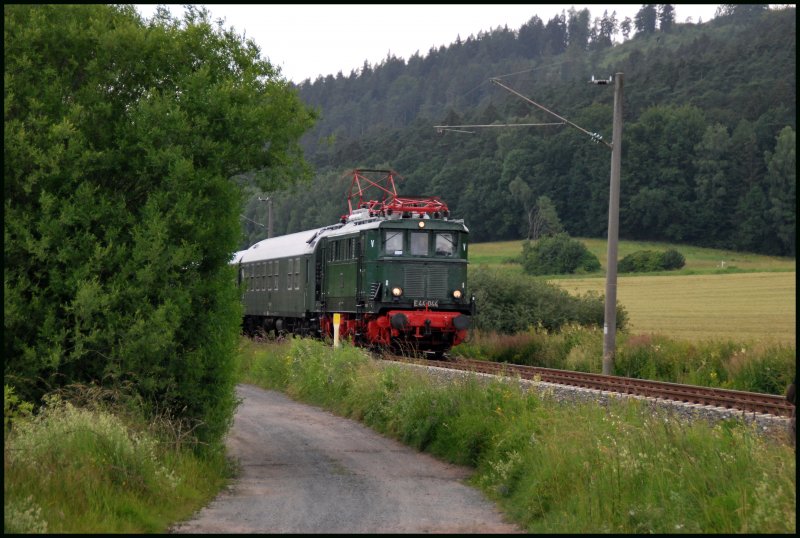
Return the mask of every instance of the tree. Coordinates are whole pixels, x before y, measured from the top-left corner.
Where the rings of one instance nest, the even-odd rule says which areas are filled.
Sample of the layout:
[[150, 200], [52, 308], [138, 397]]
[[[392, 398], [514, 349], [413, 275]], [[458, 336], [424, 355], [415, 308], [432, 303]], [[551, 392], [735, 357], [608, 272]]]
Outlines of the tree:
[[571, 274], [577, 271], [590, 272], [600, 271], [601, 266], [597, 257], [589, 251], [583, 243], [570, 237], [567, 233], [563, 232], [552, 236], [544, 237], [533, 243], [527, 241], [523, 243], [522, 263], [523, 269], [527, 274], [534, 275], [563, 274]]
[[545, 52], [554, 55], [559, 54], [565, 51], [567, 46], [567, 32], [566, 17], [563, 11], [560, 15], [556, 15], [548, 21], [545, 27]]
[[769, 230], [769, 208], [768, 201], [761, 186], [755, 183], [749, 189], [744, 197], [740, 200], [737, 213], [742, 216], [738, 221], [738, 227], [735, 233], [735, 249], [752, 252], [769, 252], [777, 241], [771, 237]]
[[575, 48], [579, 50], [586, 50], [588, 46], [590, 31], [590, 14], [589, 10], [585, 8], [579, 11], [572, 7], [568, 12], [567, 26], [568, 38], [568, 44], [569, 48]]
[[532, 191], [528, 184], [518, 175], [509, 184], [509, 190], [513, 198], [520, 203], [521, 203], [525, 211], [527, 218], [527, 239], [530, 239], [533, 232], [534, 222], [534, 213], [535, 209], [532, 200]]
[[632, 20], [626, 16], [620, 24], [620, 29], [623, 35], [624, 40], [628, 40], [632, 27]]
[[657, 9], [655, 4], [647, 4], [642, 6], [641, 9], [636, 13], [634, 21], [637, 32], [645, 35], [654, 33], [656, 29], [657, 15]]
[[675, 14], [674, 5], [669, 4], [658, 5], [658, 17], [660, 30], [664, 32], [670, 32], [675, 22]]
[[606, 10], [603, 14], [602, 18], [595, 18], [591, 34], [592, 48], [597, 50], [613, 46], [613, 37], [618, 30], [618, 22], [614, 11], [610, 16]]
[[265, 191], [310, 175], [297, 141], [313, 123], [313, 116], [276, 69], [261, 57], [257, 45], [212, 22], [207, 11], [190, 6], [180, 21], [161, 8], [150, 21], [143, 21], [131, 5], [6, 5], [4, 33], [5, 98], [4, 196], [4, 380], [30, 401], [65, 384], [94, 382], [121, 388], [129, 382], [149, 410], [191, 422], [200, 441], [219, 441], [228, 428], [236, 403], [234, 362], [242, 312], [229, 261], [239, 239], [241, 191], [231, 177], [250, 172]]
[[751, 17], [757, 16], [767, 11], [769, 8], [769, 4], [721, 4], [717, 9], [715, 15], [718, 17], [731, 17], [736, 20], [746, 20]]
[[544, 236], [551, 236], [563, 232], [563, 227], [558, 216], [556, 208], [548, 196], [541, 196], [536, 200], [536, 204], [533, 209], [532, 216], [529, 217], [530, 221], [530, 227], [528, 239], [536, 240]]
[[769, 219], [775, 233], [781, 244], [781, 253], [786, 255], [795, 256], [796, 252], [796, 132], [788, 125], [778, 134], [776, 147], [774, 152], [766, 152], [765, 156], [768, 170], [766, 180], [768, 186], [769, 208]]
[[628, 229], [638, 238], [685, 241], [691, 232], [690, 222], [686, 218], [694, 201], [695, 191], [693, 182], [695, 173], [694, 149], [700, 141], [705, 129], [705, 123], [701, 110], [691, 106], [680, 107], [652, 107], [640, 116], [639, 120], [627, 127], [627, 162], [631, 171], [626, 180], [621, 183], [621, 200], [628, 200], [620, 208], [621, 229]]
[[695, 177], [695, 208], [692, 214], [696, 230], [696, 234], [700, 242], [719, 247], [728, 246], [720, 243], [729, 232], [736, 200], [731, 183], [730, 167], [729, 163], [731, 147], [730, 137], [726, 128], [719, 123], [707, 127], [702, 139], [695, 148], [695, 166], [697, 171]]
[[518, 33], [518, 40], [522, 56], [526, 58], [536, 58], [542, 54], [544, 47], [544, 42], [545, 28], [542, 20], [538, 16], [534, 15], [529, 21], [521, 26]]

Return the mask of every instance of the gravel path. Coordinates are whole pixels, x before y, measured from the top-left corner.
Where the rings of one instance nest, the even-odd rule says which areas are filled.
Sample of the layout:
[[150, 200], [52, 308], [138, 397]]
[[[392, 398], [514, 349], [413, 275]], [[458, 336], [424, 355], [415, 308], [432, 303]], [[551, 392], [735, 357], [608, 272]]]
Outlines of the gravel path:
[[445, 463], [378, 434], [354, 421], [336, 416], [324, 410], [295, 402], [282, 394], [248, 385], [238, 385], [237, 394], [243, 399], [227, 441], [229, 454], [240, 462], [241, 474], [234, 484], [191, 520], [178, 525], [171, 531], [177, 533], [520, 533], [521, 529], [504, 521], [498, 510], [477, 491], [462, 482], [471, 473], [469, 469]]

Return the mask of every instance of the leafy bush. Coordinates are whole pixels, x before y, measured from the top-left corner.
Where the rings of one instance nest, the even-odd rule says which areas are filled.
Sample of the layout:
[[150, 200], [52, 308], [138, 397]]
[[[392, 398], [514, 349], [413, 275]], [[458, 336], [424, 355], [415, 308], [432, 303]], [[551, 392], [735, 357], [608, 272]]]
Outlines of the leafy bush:
[[22, 401], [15, 393], [14, 388], [8, 385], [4, 385], [4, 438], [12, 427], [13, 423], [20, 419], [24, 419], [32, 414], [33, 408], [33, 403]]
[[311, 124], [313, 115], [253, 45], [212, 22], [206, 10], [190, 7], [181, 22], [161, 11], [147, 24], [130, 5], [17, 5], [5, 6], [5, 68], [15, 76], [6, 78], [4, 257], [5, 262], [4, 331], [5, 380], [26, 400], [37, 404], [45, 392], [76, 382], [101, 381], [111, 387], [130, 380], [156, 415], [167, 409], [203, 424], [196, 431], [201, 441], [220, 441], [232, 419], [235, 402], [234, 360], [241, 318], [240, 299], [228, 261], [240, 238], [240, 188], [230, 177], [257, 169], [264, 189], [307, 170], [297, 140]]
[[528, 242], [523, 243], [522, 265], [525, 272], [532, 275], [559, 274], [571, 274], [578, 271], [591, 272], [599, 271], [601, 266], [597, 257], [589, 251], [583, 243], [570, 237], [565, 233], [560, 233], [553, 236], [541, 238], [534, 243]]
[[661, 270], [661, 262], [660, 255], [657, 251], [644, 250], [631, 253], [618, 262], [618, 272], [622, 273], [639, 272], [651, 272]]
[[486, 359], [493, 362], [502, 362], [551, 368], [591, 372], [600, 372], [603, 346], [602, 330], [598, 327], [584, 327], [571, 324], [563, 327], [557, 333], [549, 333], [543, 329], [535, 328], [512, 335], [507, 335], [491, 332], [473, 331], [468, 341], [454, 347], [451, 354], [458, 356]]
[[652, 272], [666, 270], [672, 270], [682, 268], [685, 264], [685, 258], [681, 253], [674, 249], [669, 249], [664, 252], [645, 250], [636, 251], [624, 257], [618, 264], [618, 271], [622, 273], [641, 272]]
[[[584, 296], [573, 296], [561, 288], [543, 281], [528, 277], [508, 274], [480, 267], [470, 272], [470, 282], [478, 307], [475, 322], [475, 329], [510, 334], [525, 331], [532, 327], [540, 327], [549, 331], [558, 330], [566, 324], [573, 323], [581, 325], [602, 327], [604, 320], [604, 298], [598, 294], [588, 294]], [[627, 320], [627, 315], [623, 308], [617, 305], [617, 327], [623, 331]]]
[[669, 249], [662, 254], [662, 267], [667, 270], [679, 269], [685, 266], [685, 257], [681, 253], [674, 249]]

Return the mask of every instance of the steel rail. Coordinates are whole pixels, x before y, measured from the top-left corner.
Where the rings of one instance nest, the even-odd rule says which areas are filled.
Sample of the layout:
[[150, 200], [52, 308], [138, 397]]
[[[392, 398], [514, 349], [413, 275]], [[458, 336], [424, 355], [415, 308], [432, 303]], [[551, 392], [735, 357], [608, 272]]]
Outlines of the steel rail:
[[610, 392], [661, 399], [689, 404], [712, 406], [752, 413], [760, 413], [782, 417], [791, 417], [792, 407], [783, 396], [734, 390], [689, 385], [591, 373], [569, 371], [538, 367], [466, 359], [432, 360], [392, 356], [386, 356], [387, 360], [416, 363], [436, 367], [478, 372], [495, 375], [518, 376], [523, 379], [533, 380]]

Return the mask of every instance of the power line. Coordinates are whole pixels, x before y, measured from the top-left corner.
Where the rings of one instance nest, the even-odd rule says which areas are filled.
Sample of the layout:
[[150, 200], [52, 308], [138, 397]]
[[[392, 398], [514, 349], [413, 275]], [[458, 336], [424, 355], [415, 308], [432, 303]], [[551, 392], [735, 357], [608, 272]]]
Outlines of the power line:
[[542, 105], [539, 104], [502, 83], [495, 77], [489, 80], [528, 102], [568, 124], [585, 133], [596, 142], [602, 142], [612, 150], [612, 145], [602, 140], [602, 135], [590, 132], [574, 123], [553, 112]]
[[564, 125], [564, 122], [555, 122], [553, 123], [531, 123], [509, 124], [495, 124], [473, 125], [435, 125], [434, 127], [439, 132], [447, 131], [458, 132], [473, 134], [473, 131], [460, 130], [464, 128], [489, 128], [512, 127], [546, 126], [553, 126]]
[[240, 214], [240, 217], [252, 223], [262, 227], [262, 228], [266, 227], [265, 225], [255, 221], [245, 216]]

